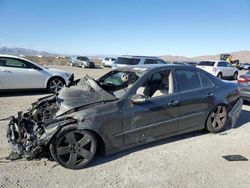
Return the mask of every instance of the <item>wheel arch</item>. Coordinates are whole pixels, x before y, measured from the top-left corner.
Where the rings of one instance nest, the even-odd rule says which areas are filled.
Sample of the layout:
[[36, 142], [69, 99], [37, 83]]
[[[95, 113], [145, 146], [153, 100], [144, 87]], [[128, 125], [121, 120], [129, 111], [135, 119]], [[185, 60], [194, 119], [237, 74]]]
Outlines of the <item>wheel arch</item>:
[[210, 111], [209, 110], [205, 117], [204, 126], [205, 130], [206, 128], [207, 121], [208, 119], [210, 114], [214, 111], [217, 106], [221, 105], [226, 107], [227, 111], [227, 113], [229, 113], [228, 109], [228, 105], [226, 103], [223, 102], [219, 103], [218, 103], [211, 108]]
[[104, 155], [106, 152], [105, 142], [102, 136], [94, 130], [90, 129], [86, 128], [88, 129], [80, 129], [83, 130], [90, 132], [96, 137], [97, 141], [97, 153], [102, 154]]

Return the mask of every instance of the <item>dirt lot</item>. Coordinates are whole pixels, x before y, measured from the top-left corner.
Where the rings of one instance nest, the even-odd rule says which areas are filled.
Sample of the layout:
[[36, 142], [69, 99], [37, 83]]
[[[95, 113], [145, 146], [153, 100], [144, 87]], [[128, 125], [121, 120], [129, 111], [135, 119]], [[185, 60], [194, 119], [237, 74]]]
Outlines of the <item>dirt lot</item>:
[[[250, 159], [250, 105], [244, 105], [237, 127], [218, 134], [211, 134], [201, 131], [163, 140], [132, 149], [109, 156], [98, 156], [86, 169], [75, 171], [63, 168], [54, 162], [43, 159], [36, 161], [27, 161], [23, 160], [12, 162], [8, 162], [2, 159], [9, 154], [9, 148], [5, 137], [6, 125], [7, 122], [0, 122], [0, 187], [137, 187], [223, 187], [249, 187], [250, 183], [250, 161], [233, 162], [229, 162], [222, 158], [223, 155], [238, 154]], [[0, 118], [4, 118], [12, 115], [16, 115], [17, 111], [27, 109], [31, 102], [47, 94], [43, 92], [19, 92], [17, 93], [10, 93], [0, 97]], [[59, 67], [75, 73], [76, 78], [81, 77], [87, 73], [96, 78], [100, 76], [110, 69], [86, 69], [67, 67]]]

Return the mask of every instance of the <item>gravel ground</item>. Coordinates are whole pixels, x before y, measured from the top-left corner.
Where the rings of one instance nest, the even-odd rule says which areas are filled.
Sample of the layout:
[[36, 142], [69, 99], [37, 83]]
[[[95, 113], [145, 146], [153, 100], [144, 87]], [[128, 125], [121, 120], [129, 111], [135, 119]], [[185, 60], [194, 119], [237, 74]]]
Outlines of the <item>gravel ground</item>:
[[[53, 161], [45, 159], [34, 161], [29, 161], [23, 160], [12, 162], [5, 161], [4, 159], [9, 153], [9, 147], [5, 135], [7, 122], [0, 122], [0, 187], [137, 187], [219, 187], [249, 187], [250, 183], [250, 161], [233, 162], [229, 162], [222, 158], [223, 155], [238, 154], [250, 159], [250, 106], [245, 104], [236, 129], [231, 129], [218, 134], [209, 134], [203, 131], [200, 131], [159, 141], [115, 154], [107, 157], [99, 156], [85, 169], [75, 171], [66, 169], [58, 165]], [[12, 115], [16, 115], [17, 111], [27, 109], [34, 100], [47, 94], [44, 92], [19, 92], [17, 93], [8, 93], [0, 97], [0, 118], [4, 118]], [[111, 69], [84, 69], [73, 67], [59, 67], [75, 73], [76, 78], [83, 77], [86, 73], [96, 78]]]

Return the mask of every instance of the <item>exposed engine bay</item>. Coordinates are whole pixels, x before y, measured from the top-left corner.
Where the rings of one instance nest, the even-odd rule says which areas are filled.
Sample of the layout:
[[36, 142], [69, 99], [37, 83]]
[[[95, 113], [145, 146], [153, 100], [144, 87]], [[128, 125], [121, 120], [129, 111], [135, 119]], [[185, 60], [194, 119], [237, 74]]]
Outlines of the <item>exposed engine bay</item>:
[[7, 136], [8, 142], [12, 143], [13, 150], [7, 159], [13, 160], [18, 159], [24, 157], [28, 159], [35, 158], [42, 150], [43, 144], [39, 140], [45, 132], [44, 127], [54, 116], [59, 109], [58, 105], [56, 102], [57, 98], [56, 94], [51, 96], [45, 97], [40, 99], [36, 102], [32, 104], [32, 107], [25, 112], [18, 112], [18, 118], [12, 117], [8, 125]]

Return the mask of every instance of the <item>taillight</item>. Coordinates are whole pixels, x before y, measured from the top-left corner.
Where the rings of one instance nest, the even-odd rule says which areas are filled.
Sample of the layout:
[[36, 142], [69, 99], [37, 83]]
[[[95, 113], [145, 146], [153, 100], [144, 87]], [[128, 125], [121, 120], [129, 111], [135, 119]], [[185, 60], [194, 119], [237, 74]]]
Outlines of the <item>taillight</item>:
[[243, 83], [249, 82], [250, 81], [249, 78], [243, 75], [239, 77], [238, 82]]

